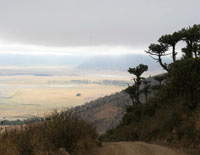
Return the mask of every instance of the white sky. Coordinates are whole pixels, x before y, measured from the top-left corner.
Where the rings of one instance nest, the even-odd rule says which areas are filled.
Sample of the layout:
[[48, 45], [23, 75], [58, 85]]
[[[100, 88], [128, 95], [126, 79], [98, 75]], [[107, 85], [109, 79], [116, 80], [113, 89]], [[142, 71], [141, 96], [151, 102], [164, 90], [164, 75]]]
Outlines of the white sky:
[[149, 44], [155, 42], [162, 35], [173, 32], [182, 28], [185, 27], [200, 23], [200, 8], [199, 10], [200, 0], [169, 0], [165, 1], [157, 0], [0, 0], [0, 53], [45, 54], [43, 53], [52, 54], [79, 55], [116, 54], [139, 53], [143, 53], [147, 49]]
[[89, 46], [64, 46], [66, 47], [60, 46], [62, 47], [56, 46], [47, 46], [37, 45], [17, 44], [9, 44], [1, 43], [0, 41], [0, 54], [18, 54], [39, 55], [44, 54], [57, 55], [75, 55], [79, 56], [83, 54], [88, 56], [103, 55], [112, 55], [131, 54], [133, 53], [138, 54], [144, 54], [144, 50], [139, 48], [135, 49], [131, 46], [121, 46], [113, 45], [111, 46], [107, 45], [103, 45], [93, 46], [95, 45]]

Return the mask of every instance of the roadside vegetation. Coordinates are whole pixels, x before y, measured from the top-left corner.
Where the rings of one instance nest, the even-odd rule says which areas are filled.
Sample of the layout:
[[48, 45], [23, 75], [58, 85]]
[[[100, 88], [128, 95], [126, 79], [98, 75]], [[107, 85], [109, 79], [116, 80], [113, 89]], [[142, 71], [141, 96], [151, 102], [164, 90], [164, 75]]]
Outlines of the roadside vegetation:
[[2, 132], [0, 135], [0, 154], [11, 155], [61, 155], [69, 153], [77, 155], [81, 154], [89, 154], [90, 150], [100, 145], [97, 140], [98, 136], [94, 127], [86, 122], [79, 119], [71, 112], [66, 112], [58, 113], [56, 112], [51, 115], [47, 117], [43, 120], [39, 122], [27, 125], [22, 126]]

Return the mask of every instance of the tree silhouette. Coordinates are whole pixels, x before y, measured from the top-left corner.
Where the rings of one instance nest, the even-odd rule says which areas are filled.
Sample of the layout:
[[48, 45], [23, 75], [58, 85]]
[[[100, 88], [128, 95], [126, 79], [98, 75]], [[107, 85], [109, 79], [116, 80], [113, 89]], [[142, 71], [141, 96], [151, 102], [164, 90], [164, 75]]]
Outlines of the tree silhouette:
[[133, 104], [141, 104], [140, 99], [140, 85], [142, 84], [142, 80], [145, 78], [141, 77], [141, 76], [144, 72], [148, 70], [148, 66], [146, 65], [141, 64], [139, 65], [134, 68], [129, 68], [128, 71], [131, 75], [132, 74], [136, 76], [137, 77], [132, 79], [136, 82], [135, 83], [133, 86], [128, 86], [128, 87], [125, 91], [129, 94], [133, 102]]
[[151, 81], [144, 80], [143, 82], [143, 86], [144, 86], [141, 92], [144, 94], [146, 102], [147, 102], [149, 95], [149, 94], [151, 91], [150, 92], [151, 86]]
[[177, 32], [174, 32], [171, 36], [171, 34], [161, 36], [158, 41], [162, 44], [163, 44], [168, 47], [172, 47], [172, 57], [174, 63], [176, 60], [176, 56], [177, 54], [176, 49], [176, 45], [181, 39], [181, 34]]
[[198, 49], [200, 45], [199, 46], [200, 40], [200, 25], [195, 25], [192, 27], [184, 28], [180, 31], [178, 32], [181, 34], [182, 38], [182, 40], [186, 42], [186, 47], [182, 49], [182, 51], [184, 54], [184, 58], [191, 58], [195, 57], [195, 58], [199, 57], [199, 53]]
[[[184, 28], [177, 32], [171, 33], [173, 34], [168, 34], [161, 36], [158, 40], [159, 43], [157, 44], [150, 44], [149, 48], [146, 52], [154, 59], [157, 61], [158, 61], [162, 68], [168, 72], [169, 70], [169, 64], [164, 63], [162, 59], [165, 56], [171, 55], [173, 62], [176, 62], [177, 60], [177, 55], [176, 46], [178, 42], [182, 41], [186, 43], [186, 46], [181, 49], [182, 55], [182, 59], [193, 58], [199, 58], [200, 56], [200, 24], [198, 25], [193, 25], [192, 27]], [[172, 46], [172, 51], [171, 53], [168, 51], [170, 46], [171, 48]]]
[[126, 93], [128, 93], [129, 94], [133, 104], [140, 104], [139, 100], [139, 96], [138, 92], [137, 87], [136, 85], [132, 85], [131, 87], [130, 85], [125, 89]]
[[168, 49], [168, 46], [163, 44], [152, 44], [149, 46], [149, 50], [147, 51], [146, 51], [154, 60], [158, 61], [160, 65], [161, 65], [164, 70], [168, 71], [168, 65], [165, 63], [163, 63], [162, 58], [164, 56], [170, 55], [166, 53]]
[[162, 80], [163, 82], [166, 78], [166, 75], [165, 74], [163, 75], [159, 75], [154, 77], [154, 80], [158, 81], [160, 86], [162, 85]]

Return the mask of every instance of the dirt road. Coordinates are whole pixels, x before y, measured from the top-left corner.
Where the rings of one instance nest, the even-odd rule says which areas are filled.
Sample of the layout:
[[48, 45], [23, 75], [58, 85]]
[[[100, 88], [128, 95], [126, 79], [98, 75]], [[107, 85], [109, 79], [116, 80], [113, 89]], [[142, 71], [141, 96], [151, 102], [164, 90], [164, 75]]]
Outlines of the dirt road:
[[152, 144], [148, 144], [143, 142], [110, 142], [106, 143], [103, 143], [103, 144], [102, 148], [98, 150], [99, 155], [186, 155], [186, 154], [180, 151], [171, 149], [166, 147]]

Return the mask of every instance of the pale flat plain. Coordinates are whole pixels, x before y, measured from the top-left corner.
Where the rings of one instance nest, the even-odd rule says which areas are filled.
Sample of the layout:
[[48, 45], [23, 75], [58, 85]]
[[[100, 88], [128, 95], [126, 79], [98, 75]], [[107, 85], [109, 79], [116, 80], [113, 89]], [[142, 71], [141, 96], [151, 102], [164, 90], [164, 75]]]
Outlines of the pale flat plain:
[[[0, 116], [1, 120], [4, 116], [7, 119], [20, 119], [27, 118], [35, 116], [43, 116], [56, 109], [61, 110], [69, 108], [75, 106], [81, 105], [87, 102], [103, 96], [118, 92], [125, 88], [126, 86], [113, 85], [109, 85], [93, 83], [91, 82], [99, 82], [105, 80], [120, 80], [127, 81], [131, 80], [127, 77], [121, 76], [31, 76], [33, 75], [25, 76], [20, 75], [18, 76], [0, 76]], [[90, 81], [90, 83], [74, 83], [70, 80]], [[76, 95], [80, 92], [80, 96]]]

